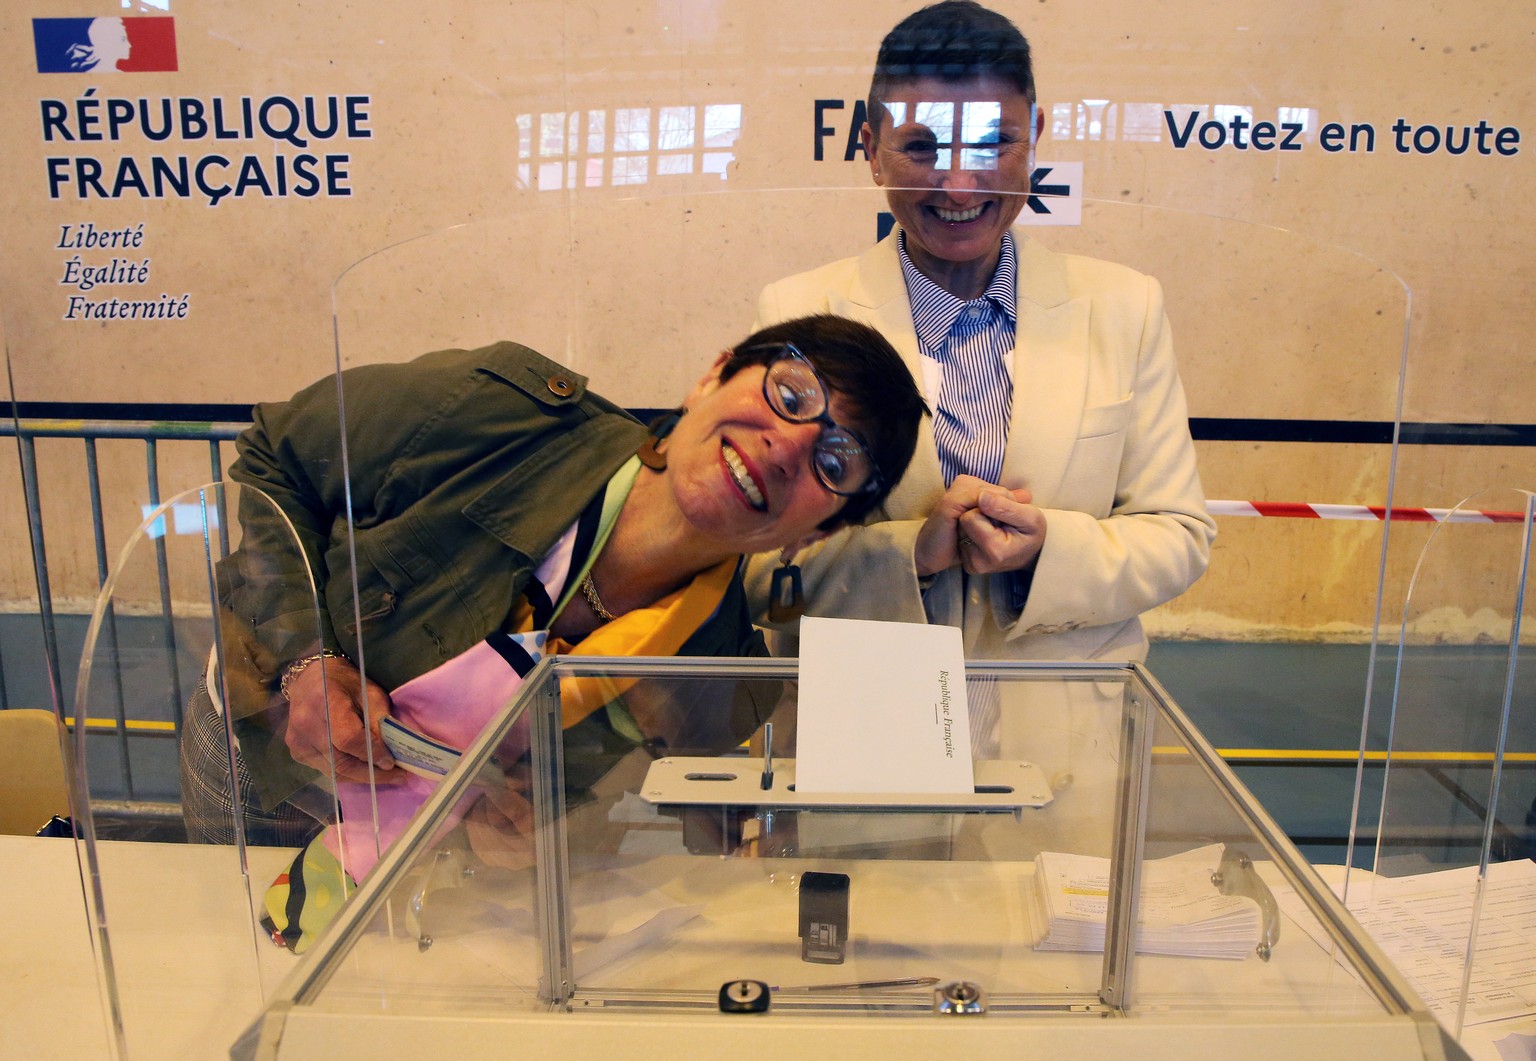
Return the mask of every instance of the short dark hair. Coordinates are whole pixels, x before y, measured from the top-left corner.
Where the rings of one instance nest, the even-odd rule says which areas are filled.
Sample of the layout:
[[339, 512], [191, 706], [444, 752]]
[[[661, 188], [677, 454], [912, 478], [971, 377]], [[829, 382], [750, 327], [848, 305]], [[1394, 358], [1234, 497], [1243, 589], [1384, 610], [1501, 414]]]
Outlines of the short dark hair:
[[901, 357], [881, 333], [865, 324], [826, 313], [788, 320], [757, 331], [734, 347], [718, 374], [722, 383], [750, 365], [766, 365], [781, 353], [783, 344], [791, 343], [812, 362], [822, 379], [848, 409], [848, 425], [867, 443], [880, 475], [879, 489], [849, 497], [843, 508], [818, 528], [826, 531], [860, 521], [883, 501], [905, 472], [915, 449], [919, 423], [929, 409]]
[[1011, 84], [1033, 103], [1036, 99], [1030, 44], [1016, 26], [1006, 17], [971, 0], [944, 0], [908, 15], [885, 36], [879, 49], [867, 101], [867, 119], [876, 140], [886, 112], [883, 101], [897, 85], [923, 78], [935, 78], [949, 83], [994, 76]]

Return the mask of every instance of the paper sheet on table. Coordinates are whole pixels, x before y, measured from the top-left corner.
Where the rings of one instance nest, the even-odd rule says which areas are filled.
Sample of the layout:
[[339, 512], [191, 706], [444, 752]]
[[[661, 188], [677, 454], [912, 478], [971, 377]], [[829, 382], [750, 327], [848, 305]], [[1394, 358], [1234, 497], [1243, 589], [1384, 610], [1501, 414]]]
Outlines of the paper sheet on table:
[[[1358, 870], [1351, 875], [1347, 904], [1350, 912], [1406, 977], [1446, 1028], [1455, 1028], [1462, 1000], [1464, 967], [1477, 881], [1477, 867], [1473, 866], [1394, 878], [1380, 877]], [[1536, 863], [1522, 859], [1488, 865], [1473, 970], [1466, 983], [1467, 1001], [1463, 1024], [1470, 1026], [1536, 1014], [1536, 951], [1529, 942], [1536, 937]], [[1283, 911], [1321, 944], [1328, 945], [1327, 935], [1314, 917], [1301, 913], [1301, 900], [1289, 889], [1275, 888], [1276, 899]]]
[[962, 642], [959, 628], [916, 624], [805, 617], [800, 626], [799, 699], [796, 744], [796, 789], [805, 792], [900, 793], [973, 793], [974, 787]]

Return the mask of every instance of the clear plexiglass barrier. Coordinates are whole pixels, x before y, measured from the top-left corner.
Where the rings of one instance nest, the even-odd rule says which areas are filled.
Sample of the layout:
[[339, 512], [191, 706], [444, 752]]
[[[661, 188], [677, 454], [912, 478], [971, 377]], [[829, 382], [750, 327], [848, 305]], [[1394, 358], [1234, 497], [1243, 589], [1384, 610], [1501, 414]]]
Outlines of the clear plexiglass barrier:
[[[274, 987], [292, 962], [270, 943], [262, 920], [265, 892], [294, 856], [266, 824], [250, 819], [229, 771], [237, 742], [253, 760], [284, 731], [274, 664], [319, 643], [317, 604], [298, 540], [281, 510], [261, 491], [218, 482], [180, 493], [151, 510], [117, 556], [87, 628], [74, 709], [75, 825], [110, 1056], [201, 1056], [239, 1027], [239, 1015]], [[87, 737], [125, 702], [165, 704], [179, 722], [182, 807], [193, 844], [98, 841], [98, 818], [89, 793], [96, 764]], [[177, 603], [174, 612], [146, 635], [142, 602], [160, 592]], [[257, 597], [279, 591], [290, 604], [279, 620], [258, 621]], [[321, 818], [331, 818], [321, 797], [312, 803]], [[123, 629], [137, 620], [135, 637]]]
[[[996, 704], [996, 724], [979, 738], [976, 797], [826, 796], [794, 787], [796, 740], [781, 735], [772, 753], [720, 739], [719, 718], [771, 716], [781, 734], [793, 734], [798, 691], [795, 661], [612, 659], [547, 659], [471, 748], [234, 1051], [238, 1057], [320, 1057], [335, 1051], [474, 1052], [512, 1044], [531, 1057], [574, 1043], [623, 1043], [624, 1057], [756, 1049], [806, 1033], [906, 1056], [1061, 1047], [1095, 1056], [1115, 1043], [1137, 1056], [1177, 1047], [1185, 1055], [1241, 1038], [1249, 1056], [1443, 1056], [1429, 1013], [1154, 680], [1136, 665], [969, 664], [969, 693]], [[561, 728], [562, 710], [589, 701], [646, 722], [644, 742], [597, 739], [600, 726]], [[981, 778], [1026, 764], [1040, 783], [981, 785]]]
[[[360, 761], [335, 758], [327, 725], [369, 703], [410, 723], [415, 684], [435, 663], [388, 616], [444, 586], [423, 573], [453, 570], [452, 630], [422, 626], [438, 649], [469, 632], [474, 642], [502, 627], [509, 601], [495, 592], [500, 560], [450, 544], [461, 525], [387, 519], [396, 492], [456, 482], [414, 426], [431, 371], [391, 389], [357, 375], [319, 381], [294, 404], [268, 410], [245, 445], [237, 478], [254, 482], [225, 520], [174, 540], [199, 553], [185, 564], [204, 583], [172, 598], [219, 603], [183, 670], [204, 675], [217, 626], [234, 725], [200, 696], [181, 727], [182, 799], [191, 837], [223, 872], [234, 924], [255, 950], [247, 989], [235, 990], [228, 1012], [254, 1012], [285, 963], [316, 946], [356, 883], [366, 882], [439, 785], [432, 776], [377, 775], [363, 743]], [[1136, 681], [1119, 671], [1100, 682], [1014, 677], [999, 687], [1017, 700], [992, 752], [1043, 763], [1052, 797], [1048, 814], [768, 812], [751, 842], [760, 855], [937, 866], [922, 919], [897, 902], [915, 886], [899, 869], [877, 869], [860, 903], [893, 913], [863, 971], [834, 982], [943, 977], [984, 986], [1001, 1013], [1242, 1009], [1279, 997], [1301, 1014], [1377, 1018], [1393, 1009], [1376, 989], [1359, 990], [1333, 957], [1332, 929], [1287, 934], [1289, 960], [1221, 962], [1209, 981], [1171, 983], [1156, 967], [1197, 968], [1188, 960], [1152, 955], [1153, 973], [1134, 976], [1128, 952], [1106, 973], [1098, 957], [1055, 953], [1017, 966], [1018, 953], [1036, 954], [1028, 879], [1042, 850], [1140, 864], [1123, 838], [1142, 837], [1155, 857], [1217, 859], [1199, 872], [1245, 882], [1249, 865], [1274, 866], [1272, 850], [1243, 841], [1251, 827], [1223, 819], [1209, 795], [1165, 794], [1149, 779], [1177, 776], [1195, 760], [1160, 735], [1139, 808], [1148, 827], [1117, 828], [1119, 745]], [[676, 406], [718, 354], [753, 328], [756, 291], [785, 272], [871, 245], [880, 233], [883, 198], [871, 188], [620, 198], [460, 225], [378, 251], [347, 268], [333, 287], [337, 369], [406, 363], [429, 351], [521, 342], [589, 379], [590, 388], [631, 409]], [[1393, 274], [1354, 254], [1259, 225], [1121, 204], [1087, 202], [1084, 229], [1050, 235], [1053, 246], [1119, 261], [1157, 276], [1168, 299], [1191, 415], [1388, 420], [1396, 415], [1407, 294]], [[380, 912], [426, 955], [454, 951], [423, 944], [463, 932], [449, 912], [530, 928], [588, 911], [565, 930], [578, 940], [635, 932], [649, 939], [683, 915], [646, 897], [621, 910], [570, 877], [524, 911], [532, 840], [558, 834], [525, 829], [509, 844], [496, 816], [527, 826], [539, 812], [516, 781], [507, 794], [448, 812], [442, 827], [489, 843], [430, 855], [428, 891], [474, 877], [440, 904], [384, 905]], [[1232, 623], [1288, 623], [1284, 610], [1320, 590], [1300, 556], [1321, 549], [1339, 555], [1331, 582], [1354, 629], [1371, 629], [1385, 542], [1381, 525], [1255, 520], [1224, 538], [1212, 570], [1180, 606], [1196, 616], [1241, 601]], [[530, 1012], [598, 1006], [539, 986], [567, 981], [604, 991], [603, 1008], [619, 1009], [630, 992], [718, 990], [739, 959], [720, 949], [730, 934], [693, 940], [700, 962], [658, 980], [657, 965], [611, 958], [590, 976], [551, 966], [542, 935], [508, 936], [510, 983], [484, 988]], [[731, 678], [641, 682], [635, 691], [708, 755], [722, 754], [754, 732], [783, 675], [758, 683]], [[672, 849], [674, 823], [714, 854], [677, 863], [704, 891], [737, 894], [743, 821], [695, 811], [641, 827], [589, 800], [571, 818], [624, 835], [625, 853]], [[1388, 484], [1395, 450], [1362, 446], [1312, 468], [1311, 483]], [[1244, 496], [1248, 451], [1218, 446], [1200, 455], [1208, 497]], [[1199, 307], [1217, 297], [1277, 308], [1241, 333], [1206, 326]], [[606, 737], [564, 762], [592, 787], [619, 792], [636, 780], [610, 772]], [[108, 1006], [123, 1044], [135, 1039], [119, 947], [107, 965]], [[795, 905], [801, 869], [784, 868], [746, 902]], [[232, 734], [248, 781], [239, 799], [201, 776], [229, 759]], [[942, 972], [898, 972], [915, 940], [951, 954]], [[491, 696], [456, 726], [449, 759], [506, 700]], [[143, 530], [123, 563], [153, 571], [167, 540]], [[931, 1008], [931, 984], [874, 1003], [872, 1013]], [[820, 1011], [822, 991], [788, 992], [781, 1011]], [[1011, 918], [996, 946], [960, 960], [967, 941], [996, 936], [995, 916]], [[463, 512], [496, 534], [510, 507]], [[1067, 476], [1053, 505], [1091, 508]], [[570, 391], [535, 395], [554, 404], [583, 396], [587, 382], [563, 377]], [[1234, 1001], [1211, 1002], [1234, 968], [1244, 969]], [[770, 977], [781, 986], [817, 987], [793, 966]], [[1328, 919], [1241, 897], [1277, 918]], [[239, 804], [228, 828], [198, 818]], [[1244, 952], [1275, 946], [1263, 929]], [[120, 667], [93, 670], [98, 687]]]
[[[1016, 228], [1019, 242], [1129, 266], [1160, 282], [1189, 416], [1206, 424], [1196, 448], [1206, 498], [1225, 502], [1210, 569], [1191, 589], [1147, 618], [1154, 636], [1271, 640], [1306, 635], [1369, 641], [1383, 577], [1406, 584], [1420, 542], [1412, 538], [1383, 565], [1388, 528], [1363, 508], [1391, 503], [1396, 436], [1408, 324], [1409, 289], [1390, 269], [1357, 253], [1281, 228], [1176, 210], [1089, 199], [1080, 227]], [[445, 347], [474, 350], [504, 339], [525, 345], [584, 376], [591, 390], [631, 410], [676, 407], [720, 351], [744, 339], [761, 320], [760, 292], [778, 279], [871, 249], [890, 223], [884, 188], [842, 187], [580, 199], [567, 209], [517, 210], [406, 240], [358, 260], [341, 275], [332, 291], [340, 366], [404, 362]], [[1027, 284], [1019, 296], [1036, 321], [1055, 319], [1068, 333], [1059, 348], [1044, 343], [1020, 349], [1019, 382], [1056, 378], [1038, 358], [1051, 349], [1078, 351], [1094, 342], [1093, 326], [1066, 304], [1034, 304]], [[1295, 421], [1324, 425], [1338, 421], [1372, 426], [1359, 444], [1318, 445], [1296, 440]], [[857, 291], [829, 309], [885, 327], [890, 308]], [[1258, 518], [1254, 503], [1298, 503], [1280, 515], [1314, 514], [1306, 502], [1349, 508], [1352, 518]], [[1089, 507], [1068, 479], [1043, 503], [1069, 509]], [[1126, 395], [1097, 379], [1082, 401], [1109, 406]], [[1240, 328], [1214, 307], [1244, 306]], [[1046, 406], [1059, 399], [1054, 392], [1033, 398]], [[1324, 572], [1312, 560], [1331, 557]]]
[[1456, 1033], [1528, 1011], [1536, 997], [1528, 945], [1536, 925], [1532, 829], [1536, 819], [1536, 790], [1531, 767], [1536, 749], [1531, 670], [1528, 660], [1532, 517], [1536, 500], [1529, 491], [1510, 489], [1476, 493], [1441, 515], [1418, 561], [1403, 610], [1393, 664], [1392, 705], [1384, 751], [1385, 774], [1373, 875], [1352, 880], [1347, 900], [1404, 968], [1417, 970], [1420, 989], [1444, 1024]]
[[[880, 233], [883, 194], [875, 189], [827, 189], [626, 198], [468, 223], [395, 245], [362, 259], [341, 275], [333, 291], [338, 364], [343, 370], [411, 361], [430, 350], [477, 349], [502, 339], [523, 343], [574, 370], [565, 392], [532, 390], [553, 409], [590, 389], [635, 408], [676, 406], [721, 349], [743, 339], [759, 315], [754, 294], [785, 271], [872, 245]], [[1168, 294], [1192, 412], [1227, 416], [1392, 420], [1399, 391], [1407, 296], [1399, 280], [1367, 259], [1275, 229], [1177, 212], [1098, 202], [1087, 204], [1092, 224], [1050, 242], [1156, 274]], [[1019, 834], [984, 816], [767, 815], [757, 846], [836, 856], [939, 860], [959, 875], [929, 898], [949, 912], [973, 888], [992, 896], [967, 907], [971, 936], [984, 937], [994, 908], [1025, 916], [1024, 895], [984, 864], [1000, 851], [1023, 864], [1051, 849], [1104, 859], [1116, 854], [1114, 771], [1078, 766], [1119, 742], [1124, 678], [1098, 707], [1070, 706], [1096, 688], [1090, 682], [1045, 692], [1038, 682], [1015, 685], [1031, 723], [1018, 722], [1000, 739], [1026, 745], [1017, 755], [1051, 762], [1054, 808]], [[456, 530], [386, 522], [391, 477], [443, 476], [407, 415], [425, 392], [391, 394], [371, 375], [342, 376], [348, 455], [330, 451], [321, 504], [305, 497], [296, 520], [327, 531], [348, 511], [357, 522], [358, 583], [336, 562], [320, 592], [332, 632], [362, 673], [393, 694], [406, 685], [415, 697], [433, 684], [390, 615], [400, 602], [450, 585], [488, 635], [500, 624], [490, 571], [439, 536]], [[1202, 583], [1236, 579], [1246, 590], [1209, 589], [1247, 602], [1246, 622], [1279, 622], [1281, 606], [1314, 592], [1284, 521], [1264, 521]], [[363, 880], [432, 790], [432, 781], [416, 776], [399, 785], [342, 784], [351, 797], [334, 844], [347, 881]], [[652, 684], [647, 700], [691, 733], [711, 731], [715, 755], [751, 734], [765, 712], [717, 715], [690, 705], [735, 702], [752, 686], [708, 694]], [[1368, 631], [1381, 570], [1382, 528], [1333, 523], [1307, 529], [1342, 545], [1308, 543], [1354, 559], [1335, 574], [1358, 588], [1349, 623]], [[1078, 970], [1063, 985], [1090, 1005], [1126, 1010], [1132, 990], [1125, 968], [1105, 981], [1097, 959], [1061, 958], [1058, 964]], [[1313, 482], [1389, 483], [1393, 450], [1370, 446], [1315, 474]], [[535, 811], [514, 794], [450, 814], [468, 836], [487, 834], [487, 807], [525, 823]], [[1254, 305], [1253, 328], [1240, 334], [1204, 327], [1200, 306], [1220, 297]], [[1024, 998], [1048, 984], [1012, 977], [993, 955], [973, 972], [1006, 997]], [[534, 979], [516, 979], [534, 1012], [570, 1001], [537, 989], [537, 979], [571, 979], [530, 950]], [[415, 895], [401, 909], [418, 946], [438, 938], [435, 909]], [[512, 867], [494, 861], [472, 873], [479, 888], [522, 887], [529, 877], [508, 876]], [[433, 854], [430, 881], [456, 880], [478, 854]], [[609, 732], [566, 767], [606, 777]], [[682, 819], [695, 844], [702, 829], [730, 838], [730, 824], [693, 812]], [[1222, 481], [1235, 479], [1218, 451], [1206, 476], [1208, 496], [1223, 496]], [[1331, 973], [1301, 993], [1307, 1007], [1328, 1009]], [[1047, 503], [1092, 508], [1069, 478]], [[295, 950], [310, 947], [328, 917], [294, 933]], [[658, 985], [643, 977], [613, 981], [620, 995]], [[928, 918], [930, 943], [945, 939], [950, 919]], [[494, 487], [516, 513], [527, 498], [507, 493], [511, 476]], [[1311, 385], [1346, 362], [1353, 370], [1324, 389]], [[469, 518], [488, 528], [501, 519], [477, 503]], [[463, 900], [493, 919], [472, 888], [437, 910]], [[629, 932], [652, 922], [638, 911], [621, 912]], [[870, 320], [876, 309], [849, 302], [837, 310]], [[1157, 799], [1147, 813], [1188, 817]], [[795, 873], [763, 899], [794, 893]], [[342, 458], [352, 470], [343, 489], [333, 474]], [[910, 886], [897, 876], [882, 885], [895, 897]], [[416, 388], [439, 385], [430, 372], [413, 377]], [[472, 740], [477, 727], [460, 727], [457, 747]], [[856, 980], [907, 978], [871, 972]], [[460, 417], [466, 453], [472, 436]]]

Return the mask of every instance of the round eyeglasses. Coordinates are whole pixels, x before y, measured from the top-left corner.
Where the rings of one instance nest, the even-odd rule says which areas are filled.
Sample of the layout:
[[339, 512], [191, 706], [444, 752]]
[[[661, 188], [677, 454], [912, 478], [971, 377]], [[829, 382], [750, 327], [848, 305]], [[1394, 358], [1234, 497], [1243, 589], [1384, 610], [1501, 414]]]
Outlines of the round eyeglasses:
[[779, 418], [792, 423], [820, 423], [821, 429], [811, 455], [811, 466], [822, 486], [838, 496], [852, 496], [880, 489], [880, 474], [868, 447], [856, 432], [835, 422], [830, 416], [828, 390], [812, 363], [793, 343], [783, 343], [776, 357], [767, 364], [763, 385], [764, 398]]

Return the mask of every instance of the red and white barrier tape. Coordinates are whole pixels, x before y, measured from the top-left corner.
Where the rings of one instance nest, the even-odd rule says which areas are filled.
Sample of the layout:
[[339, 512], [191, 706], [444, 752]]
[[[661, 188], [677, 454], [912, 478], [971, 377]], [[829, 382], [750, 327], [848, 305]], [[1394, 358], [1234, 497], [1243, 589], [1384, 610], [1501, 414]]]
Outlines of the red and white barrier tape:
[[[1352, 520], [1385, 520], [1388, 512], [1384, 506], [1374, 506], [1287, 502], [1264, 502], [1225, 500], [1206, 500], [1207, 509], [1213, 516], [1274, 517]], [[1417, 522], [1490, 523], [1522, 523], [1526, 517], [1523, 512], [1490, 510], [1393, 507], [1391, 515], [1393, 520]]]

